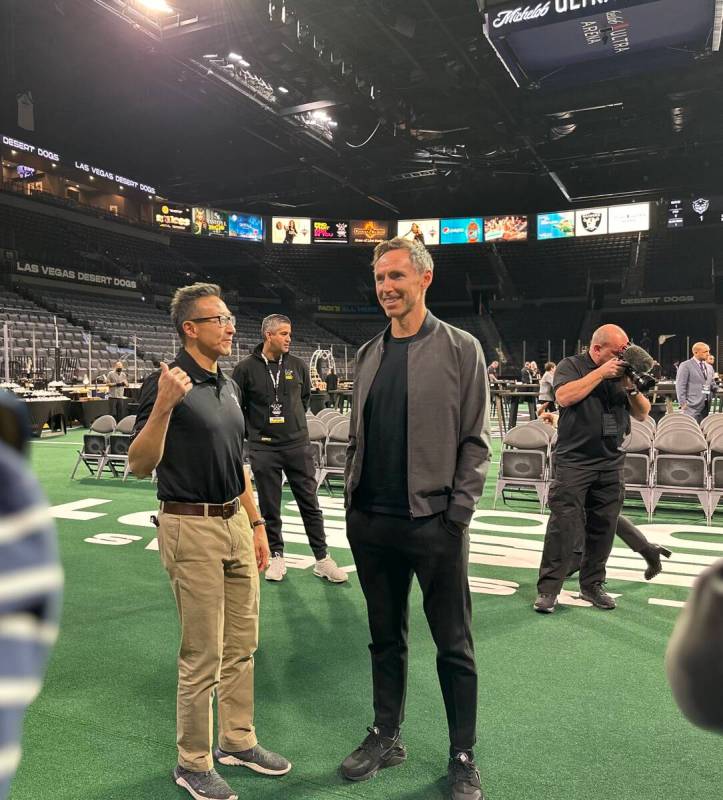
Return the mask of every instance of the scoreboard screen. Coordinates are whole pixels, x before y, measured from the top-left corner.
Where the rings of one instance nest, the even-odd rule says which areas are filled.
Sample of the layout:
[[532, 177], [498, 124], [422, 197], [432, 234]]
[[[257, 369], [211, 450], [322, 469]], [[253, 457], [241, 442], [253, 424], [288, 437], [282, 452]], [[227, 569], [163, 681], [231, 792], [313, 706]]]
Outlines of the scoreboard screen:
[[723, 223], [723, 196], [707, 195], [698, 195], [688, 198], [674, 198], [669, 201], [666, 220], [666, 226], [670, 229], [688, 228]]

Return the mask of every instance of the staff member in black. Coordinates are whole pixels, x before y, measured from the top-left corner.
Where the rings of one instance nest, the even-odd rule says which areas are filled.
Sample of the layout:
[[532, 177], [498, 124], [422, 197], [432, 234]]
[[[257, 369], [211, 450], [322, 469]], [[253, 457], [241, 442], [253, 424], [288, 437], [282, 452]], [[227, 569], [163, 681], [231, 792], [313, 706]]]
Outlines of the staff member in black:
[[258, 642], [259, 572], [268, 566], [269, 552], [264, 523], [255, 505], [250, 481], [243, 467], [244, 420], [240, 405], [238, 387], [218, 369], [218, 357], [230, 355], [236, 325], [216, 285], [199, 283], [176, 290], [171, 306], [171, 317], [183, 344], [175, 362], [150, 376], [143, 384], [129, 458], [132, 472], [141, 478], [156, 469], [161, 506], [157, 522], [160, 558], [171, 580], [181, 622], [181, 641], [178, 662], [177, 724], [178, 763], [173, 772], [173, 780], [198, 800], [237, 800], [237, 796], [212, 767], [212, 698], [217, 697], [219, 737], [214, 757], [225, 765], [245, 766], [266, 775], [283, 775], [292, 765], [284, 758], [259, 746], [254, 726], [254, 655]]
[[392, 323], [385, 331], [361, 347], [357, 356], [346, 474], [347, 533], [366, 600], [371, 638], [374, 720], [368, 736], [341, 764], [342, 775], [352, 781], [368, 780], [381, 768], [400, 764], [407, 757], [400, 736], [406, 694], [409, 597], [413, 575], [417, 576], [424, 599], [424, 609], [437, 649], [437, 669], [445, 706], [450, 740], [448, 775], [453, 800], [482, 800], [482, 790], [473, 752], [476, 736], [477, 680], [471, 631], [471, 601], [468, 583], [469, 538], [467, 528], [483, 489], [490, 452], [487, 372], [479, 340], [437, 319], [426, 309], [425, 296], [433, 276], [433, 260], [422, 243], [398, 238], [377, 245], [373, 261], [377, 298]]
[[554, 382], [555, 399], [560, 411], [557, 442], [554, 453], [555, 471], [548, 501], [551, 513], [546, 532], [534, 609], [543, 613], [553, 612], [565, 578], [568, 574], [577, 544], [579, 550], [580, 531], [584, 531], [584, 552], [580, 566], [580, 597], [603, 609], [615, 609], [615, 600], [602, 589], [606, 575], [606, 563], [611, 551], [624, 495], [622, 468], [625, 456], [620, 446], [630, 427], [630, 414], [642, 422], [649, 414], [650, 404], [627, 376], [623, 377], [624, 363], [619, 357], [629, 342], [626, 334], [619, 326], [607, 324], [594, 331], [588, 352], [561, 360], [555, 371]]
[[290, 354], [291, 336], [291, 323], [288, 317], [274, 313], [263, 320], [261, 330], [263, 340], [251, 355], [241, 361], [234, 370], [233, 377], [242, 392], [242, 407], [249, 426], [249, 457], [258, 494], [260, 507], [265, 519], [271, 553], [271, 562], [265, 576], [267, 581], [281, 581], [286, 574], [281, 514], [282, 486], [282, 470], [285, 475], [298, 506], [315, 559], [314, 574], [333, 583], [344, 583], [349, 577], [328, 554], [322, 514], [317, 499], [316, 471], [306, 423], [306, 411], [309, 407], [311, 390], [309, 371], [303, 360]]

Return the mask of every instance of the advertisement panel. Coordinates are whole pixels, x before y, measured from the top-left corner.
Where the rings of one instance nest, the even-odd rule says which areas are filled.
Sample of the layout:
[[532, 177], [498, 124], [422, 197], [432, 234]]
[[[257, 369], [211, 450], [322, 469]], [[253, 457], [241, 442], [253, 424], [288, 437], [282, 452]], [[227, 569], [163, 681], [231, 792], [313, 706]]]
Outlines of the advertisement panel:
[[575, 236], [575, 211], [565, 211], [561, 212], [553, 212], [537, 214], [537, 236], [538, 240], [545, 240], [563, 238], [570, 238]]
[[272, 217], [272, 242], [275, 244], [294, 244], [309, 245], [311, 242], [311, 218], [306, 218]]
[[312, 223], [312, 239], [314, 243], [329, 243], [346, 244], [349, 240], [349, 222], [346, 220], [315, 219]]
[[190, 232], [192, 224], [192, 213], [189, 207], [173, 205], [169, 203], [154, 204], [154, 218], [155, 224], [164, 229], [186, 232]]
[[352, 244], [376, 244], [390, 239], [390, 223], [387, 221], [375, 220], [352, 220], [350, 224], [350, 240]]
[[397, 236], [411, 241], [416, 240], [427, 246], [439, 244], [440, 223], [440, 219], [419, 219], [417, 220], [402, 220], [398, 221], [397, 232]]
[[210, 211], [209, 209], [202, 207], [193, 207], [192, 212], [192, 225], [191, 232], [196, 235], [208, 235], [208, 215]]
[[230, 238], [235, 238], [257, 242], [263, 242], [264, 230], [263, 219], [261, 216], [232, 213], [228, 215], [228, 234]]
[[650, 204], [646, 202], [633, 204], [609, 207], [609, 234], [619, 233], [643, 231], [649, 230], [650, 224]]
[[484, 242], [483, 221], [481, 217], [472, 217], [468, 218], [443, 218], [440, 222], [440, 238], [441, 244], [469, 244], [480, 243]]
[[228, 237], [228, 217], [227, 212], [221, 211], [214, 209], [209, 209], [207, 214], [208, 226], [208, 234], [211, 236], [224, 237]]
[[523, 241], [527, 240], [528, 234], [528, 220], [526, 216], [514, 215], [484, 217], [484, 236], [486, 241]]
[[575, 212], [575, 231], [577, 237], [601, 235], [608, 233], [608, 208], [604, 207], [598, 208], [580, 209]]

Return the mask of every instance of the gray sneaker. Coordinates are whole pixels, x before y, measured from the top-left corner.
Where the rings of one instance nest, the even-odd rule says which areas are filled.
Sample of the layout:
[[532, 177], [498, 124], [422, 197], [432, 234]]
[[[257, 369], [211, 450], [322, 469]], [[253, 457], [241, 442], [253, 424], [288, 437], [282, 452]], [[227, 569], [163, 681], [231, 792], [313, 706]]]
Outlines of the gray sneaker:
[[172, 778], [177, 785], [186, 789], [195, 800], [238, 800], [238, 796], [228, 785], [214, 769], [203, 772], [192, 772], [178, 765], [173, 769]]
[[253, 748], [238, 752], [227, 752], [218, 747], [214, 752], [215, 759], [220, 763], [229, 766], [244, 766], [255, 772], [266, 775], [275, 776], [284, 775], [291, 770], [292, 764], [284, 757], [276, 753], [266, 750], [257, 743]]
[[265, 574], [265, 579], [268, 581], [282, 581], [287, 571], [283, 555], [279, 553], [274, 553], [271, 559]]
[[328, 580], [333, 583], [342, 583], [348, 581], [348, 573], [341, 569], [331, 557], [327, 555], [324, 559], [316, 560], [313, 570], [314, 575]]

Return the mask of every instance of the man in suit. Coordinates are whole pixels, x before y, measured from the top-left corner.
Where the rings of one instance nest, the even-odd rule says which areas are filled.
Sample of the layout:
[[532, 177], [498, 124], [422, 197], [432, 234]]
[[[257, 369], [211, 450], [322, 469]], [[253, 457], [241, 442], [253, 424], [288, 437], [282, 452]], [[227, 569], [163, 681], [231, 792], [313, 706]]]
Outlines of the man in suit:
[[692, 346], [693, 357], [679, 365], [676, 380], [676, 392], [681, 411], [694, 418], [699, 422], [708, 415], [712, 393], [715, 391], [714, 380], [714, 371], [708, 360], [710, 353], [710, 348], [706, 343], [698, 342]]

